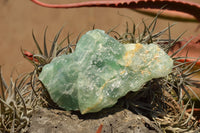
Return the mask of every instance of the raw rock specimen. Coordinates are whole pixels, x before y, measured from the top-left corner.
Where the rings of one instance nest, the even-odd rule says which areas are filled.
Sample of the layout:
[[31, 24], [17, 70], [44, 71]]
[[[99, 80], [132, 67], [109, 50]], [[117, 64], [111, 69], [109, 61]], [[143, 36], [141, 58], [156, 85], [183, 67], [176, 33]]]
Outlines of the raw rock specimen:
[[77, 44], [75, 52], [71, 54], [54, 58], [50, 64], [44, 66], [39, 78], [47, 89], [52, 99], [61, 107], [67, 110], [80, 110], [82, 114], [93, 112], [97, 112], [104, 108], [113, 106], [119, 98], [125, 95], [130, 91], [139, 91], [146, 82], [154, 78], [164, 77], [171, 72], [173, 65], [173, 60], [161, 49], [157, 45], [153, 44], [143, 45], [145, 44], [128, 44], [124, 45], [119, 43], [118, 41], [106, 34], [101, 30], [92, 30], [83, 35]]

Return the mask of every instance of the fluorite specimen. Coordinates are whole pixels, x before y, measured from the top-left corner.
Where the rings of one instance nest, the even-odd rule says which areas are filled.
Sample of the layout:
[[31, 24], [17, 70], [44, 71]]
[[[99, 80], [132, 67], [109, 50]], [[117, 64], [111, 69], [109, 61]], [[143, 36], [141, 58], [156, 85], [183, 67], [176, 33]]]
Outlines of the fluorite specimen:
[[75, 52], [71, 54], [54, 58], [50, 64], [44, 66], [39, 78], [47, 89], [52, 99], [61, 107], [67, 110], [79, 110], [83, 114], [91, 112], [97, 112], [104, 108], [113, 106], [119, 98], [125, 95], [130, 91], [139, 91], [146, 82], [154, 78], [164, 77], [171, 72], [173, 65], [173, 60], [161, 49], [157, 45], [153, 44], [143, 45], [145, 44], [128, 44], [124, 45], [119, 43], [118, 41], [106, 34], [104, 31], [96, 29], [88, 32], [84, 35], [82, 37], [77, 44]]

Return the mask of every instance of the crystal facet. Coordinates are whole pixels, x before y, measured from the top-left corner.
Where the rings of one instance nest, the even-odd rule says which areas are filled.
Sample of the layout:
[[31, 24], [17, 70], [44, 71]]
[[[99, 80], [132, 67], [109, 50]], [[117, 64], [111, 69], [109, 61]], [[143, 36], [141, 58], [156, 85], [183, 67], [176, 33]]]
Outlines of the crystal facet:
[[93, 112], [97, 112], [104, 108], [113, 106], [119, 98], [125, 95], [130, 91], [139, 91], [146, 82], [154, 78], [164, 77], [171, 72], [173, 65], [173, 60], [160, 48], [157, 45], [153, 44], [144, 45], [139, 43], [135, 44], [128, 44], [124, 45], [119, 43], [118, 41], [106, 34], [104, 31], [96, 29], [88, 32], [82, 36], [78, 43], [74, 53], [67, 55], [63, 55], [53, 59], [51, 63], [44, 66], [39, 78], [47, 89], [52, 99], [61, 107], [67, 110], [80, 110], [82, 114]]

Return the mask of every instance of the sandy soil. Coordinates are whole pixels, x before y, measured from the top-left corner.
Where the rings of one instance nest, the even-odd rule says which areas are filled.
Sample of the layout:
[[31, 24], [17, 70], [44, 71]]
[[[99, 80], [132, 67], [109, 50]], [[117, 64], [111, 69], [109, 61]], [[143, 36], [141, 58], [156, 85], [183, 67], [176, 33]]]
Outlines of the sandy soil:
[[[54, 9], [44, 8], [36, 5], [29, 0], [1, 0], [0, 3], [0, 63], [3, 67], [4, 76], [8, 79], [12, 70], [17, 70], [18, 73], [31, 71], [32, 67], [29, 62], [24, 59], [20, 51], [20, 48], [27, 49], [32, 51], [36, 50], [31, 33], [33, 29], [36, 37], [41, 44], [43, 43], [43, 33], [46, 26], [48, 26], [48, 32], [47, 36], [50, 44], [54, 36], [63, 25], [65, 25], [64, 29], [60, 38], [64, 38], [69, 32], [74, 34], [72, 38], [76, 36], [79, 32], [84, 31], [90, 30], [95, 23], [96, 27], [104, 30], [108, 30], [110, 28], [120, 24], [120, 26], [116, 29], [120, 32], [124, 31], [125, 27], [125, 22], [130, 20], [127, 18], [119, 15], [118, 13], [131, 17], [137, 25], [144, 18], [150, 18], [127, 9], [100, 8], [90, 8], [68, 9]], [[190, 23], [186, 23], [180, 22], [171, 30], [173, 31], [172, 36], [176, 37], [187, 29], [187, 33], [183, 36], [197, 35], [198, 33], [194, 31], [198, 24]], [[175, 23], [173, 21], [159, 20], [158, 24], [157, 31], [164, 28], [169, 24]], [[84, 1], [82, 0], [68, 0], [67, 3]], [[66, 0], [58, 0], [55, 2], [61, 3], [66, 3]], [[42, 1], [54, 2], [53, 0], [44, 0]], [[199, 0], [192, 0], [199, 3]]]

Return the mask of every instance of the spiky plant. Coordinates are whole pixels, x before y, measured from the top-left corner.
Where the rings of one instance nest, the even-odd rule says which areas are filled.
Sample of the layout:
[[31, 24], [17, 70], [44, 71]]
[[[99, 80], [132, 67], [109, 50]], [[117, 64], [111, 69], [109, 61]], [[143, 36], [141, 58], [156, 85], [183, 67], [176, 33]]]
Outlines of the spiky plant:
[[[37, 72], [39, 72], [43, 66], [51, 62], [52, 59], [60, 55], [64, 54], [68, 54], [73, 52], [75, 47], [75, 45], [71, 44], [70, 41], [70, 34], [60, 42], [58, 44], [58, 40], [61, 32], [63, 28], [61, 28], [57, 34], [55, 36], [52, 42], [51, 48], [49, 52], [48, 51], [47, 46], [47, 42], [46, 38], [47, 26], [44, 33], [44, 42], [43, 46], [44, 48], [43, 52], [38, 42], [35, 37], [33, 30], [32, 33], [33, 39], [34, 41], [36, 46], [39, 53], [37, 54], [32, 53], [32, 52], [21, 49], [21, 51], [24, 57], [34, 65]], [[62, 44], [67, 40], [68, 41], [68, 45], [63, 47], [62, 48]], [[79, 38], [80, 34], [79, 34], [77, 38], [76, 44]]]
[[[163, 132], [186, 132], [195, 131], [197, 128], [197, 122], [193, 116], [194, 103], [190, 100], [191, 97], [188, 91], [193, 91], [190, 86], [194, 86], [199, 87], [199, 81], [192, 80], [192, 76], [200, 70], [190, 71], [196, 63], [194, 62], [179, 62], [180, 59], [186, 59], [190, 57], [174, 57], [180, 50], [187, 45], [187, 42], [184, 46], [171, 55], [174, 61], [174, 67], [172, 72], [165, 78], [154, 79], [145, 84], [142, 90], [136, 93], [129, 93], [118, 102], [122, 102], [125, 107], [139, 114], [145, 115], [154, 120]], [[21, 130], [25, 131], [28, 124], [31, 113], [35, 106], [46, 106], [57, 108], [56, 104], [51, 99], [45, 87], [40, 82], [38, 78], [43, 66], [51, 62], [52, 59], [63, 54], [69, 54], [73, 52], [80, 35], [80, 33], [73, 45], [70, 41], [70, 34], [60, 42], [57, 41], [63, 28], [57, 33], [52, 42], [51, 48], [48, 53], [46, 37], [47, 27], [44, 33], [44, 37], [43, 52], [36, 39], [34, 33], [32, 33], [34, 41], [38, 50], [37, 55], [28, 51], [22, 50], [23, 56], [35, 66], [33, 72], [20, 76], [14, 81], [11, 79], [9, 88], [6, 84], [1, 73], [0, 84], [2, 94], [0, 98], [1, 108], [0, 107], [1, 121], [0, 130], [3, 132], [16, 132]], [[117, 40], [125, 45], [127, 43], [142, 43], [144, 44], [155, 43], [162, 47], [168, 53], [170, 49], [178, 41], [182, 34], [176, 39], [171, 39], [170, 28], [174, 25], [169, 25], [168, 27], [157, 33], [153, 33], [157, 24], [157, 17], [147, 26], [145, 21], [141, 21], [144, 27], [142, 34], [134, 23], [131, 31], [127, 22], [126, 33], [120, 34], [114, 30], [115, 28], [108, 30], [108, 34], [112, 35]], [[160, 38], [167, 30], [169, 35], [167, 39]], [[190, 114], [185, 110], [189, 107], [193, 109]], [[67, 40], [67, 45], [62, 47], [62, 44]], [[184, 99], [190, 99], [185, 102]]]
[[[70, 34], [68, 33], [67, 37], [66, 37], [62, 40], [59, 43], [58, 41], [60, 34], [63, 29], [63, 26], [55, 36], [52, 42], [51, 49], [50, 47], [49, 53], [47, 47], [47, 42], [46, 38], [47, 26], [44, 32], [44, 37], [43, 52], [41, 47], [36, 39], [34, 34], [32, 30], [32, 36], [38, 51], [37, 55], [29, 51], [21, 49], [22, 54], [26, 60], [27, 59], [34, 67], [34, 71], [33, 72], [37, 74], [35, 75], [39, 76], [40, 73], [44, 65], [45, 65], [51, 62], [52, 58], [53, 60], [54, 58], [64, 54], [69, 54], [73, 52], [75, 48], [76, 45], [75, 45], [78, 41], [81, 34], [81, 33], [77, 36], [75, 44], [72, 44], [70, 40]], [[40, 85], [44, 87], [43, 88], [40, 92], [40, 96], [38, 97], [42, 98], [42, 106], [49, 107], [51, 107], [61, 109], [51, 99], [49, 94], [48, 92], [42, 84]], [[62, 46], [65, 41], [67, 41], [67, 45], [66, 46]], [[37, 80], [36, 78], [35, 81], [39, 82], [38, 78]]]
[[0, 96], [0, 131], [4, 132], [13, 132], [11, 133], [18, 132], [25, 132], [27, 129], [28, 124], [29, 126], [29, 119], [31, 116], [31, 114], [34, 109], [39, 103], [37, 96], [39, 94], [38, 91], [42, 88], [38, 88], [38, 81], [35, 81], [35, 73], [20, 74], [14, 81], [11, 76], [9, 85], [7, 85], [3, 77], [1, 70], [1, 65], [0, 68], [0, 87], [1, 91]]

